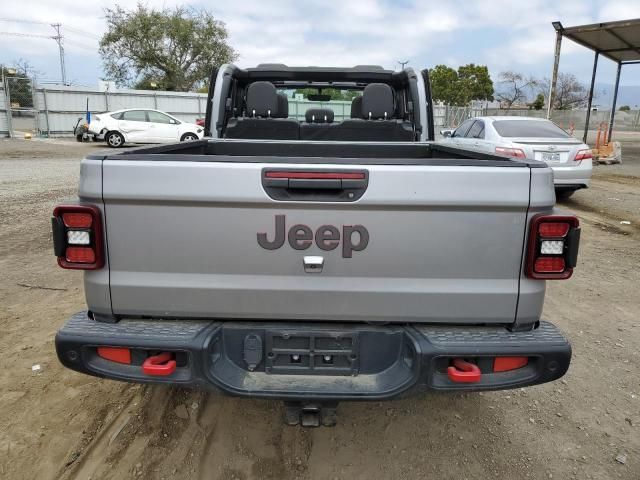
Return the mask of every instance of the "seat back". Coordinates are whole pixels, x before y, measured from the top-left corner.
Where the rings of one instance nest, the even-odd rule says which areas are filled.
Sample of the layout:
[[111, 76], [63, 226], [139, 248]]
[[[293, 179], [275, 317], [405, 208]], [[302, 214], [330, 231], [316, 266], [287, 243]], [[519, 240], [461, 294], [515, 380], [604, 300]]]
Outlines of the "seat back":
[[228, 121], [225, 132], [225, 138], [249, 139], [271, 139], [294, 140], [299, 139], [299, 124], [296, 120], [288, 119], [288, 101], [286, 97], [282, 98], [277, 94], [275, 86], [271, 82], [259, 81], [249, 85], [246, 92], [246, 107], [245, 112], [247, 116], [236, 118], [232, 118]]
[[[411, 123], [395, 118], [396, 111], [393, 90], [388, 84], [374, 83], [366, 86], [362, 96], [357, 98], [352, 102], [351, 119], [344, 121], [329, 131], [327, 140], [356, 141], [414, 141], [414, 131]], [[357, 111], [360, 104], [360, 112]]]
[[304, 140], [329, 140], [331, 136], [331, 131], [340, 125], [333, 125], [334, 115], [333, 109], [308, 109], [305, 113], [305, 123], [300, 126], [300, 138]]

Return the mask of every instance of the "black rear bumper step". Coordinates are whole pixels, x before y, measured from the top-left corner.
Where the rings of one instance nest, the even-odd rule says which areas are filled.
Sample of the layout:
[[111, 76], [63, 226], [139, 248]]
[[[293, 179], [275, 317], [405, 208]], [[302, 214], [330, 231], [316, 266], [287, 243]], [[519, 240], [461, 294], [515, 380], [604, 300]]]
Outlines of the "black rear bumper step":
[[[566, 374], [571, 358], [571, 345], [554, 324], [542, 321], [537, 329], [524, 332], [514, 332], [500, 326], [464, 326], [400, 325], [374, 326], [365, 324], [260, 322], [199, 320], [125, 319], [115, 324], [96, 322], [84, 311], [73, 316], [56, 336], [56, 347], [59, 359], [68, 368], [91, 375], [125, 381], [179, 385], [221, 391], [234, 395], [300, 401], [383, 400], [428, 390], [455, 391], [496, 390], [521, 387], [555, 380]], [[482, 371], [481, 380], [475, 383], [455, 383], [447, 376], [447, 369], [454, 358], [463, 358], [478, 365]], [[141, 365], [145, 358], [160, 352], [172, 352], [177, 360], [175, 371], [168, 376], [151, 376], [144, 374]], [[526, 366], [511, 371], [492, 372], [492, 361], [495, 356], [525, 356], [529, 359]], [[128, 347], [132, 352], [130, 364], [117, 363], [98, 356], [97, 347]]]

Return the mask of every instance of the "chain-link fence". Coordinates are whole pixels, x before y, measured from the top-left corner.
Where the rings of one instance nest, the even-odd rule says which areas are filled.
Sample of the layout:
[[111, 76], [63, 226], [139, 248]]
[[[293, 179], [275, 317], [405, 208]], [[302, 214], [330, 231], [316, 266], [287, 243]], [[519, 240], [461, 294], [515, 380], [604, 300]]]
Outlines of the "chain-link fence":
[[4, 79], [4, 91], [6, 106], [6, 122], [8, 126], [8, 130], [12, 136], [21, 136], [27, 134], [37, 134], [39, 130], [38, 125], [38, 113], [34, 103], [34, 87], [32, 79], [27, 77], [13, 76], [6, 76]]
[[[546, 118], [546, 110], [512, 109], [503, 109], [476, 107], [464, 107], [444, 105], [434, 105], [434, 116], [436, 131], [445, 128], [454, 128], [467, 118], [478, 116], [523, 116], [539, 118]], [[584, 130], [587, 110], [553, 110], [551, 114], [551, 120], [578, 138], [582, 137]], [[640, 132], [640, 110], [629, 110], [625, 111], [616, 111], [614, 121], [614, 133], [623, 131], [628, 132]], [[589, 126], [588, 130], [595, 131], [604, 123], [608, 128], [611, 110], [593, 110], [590, 116]]]

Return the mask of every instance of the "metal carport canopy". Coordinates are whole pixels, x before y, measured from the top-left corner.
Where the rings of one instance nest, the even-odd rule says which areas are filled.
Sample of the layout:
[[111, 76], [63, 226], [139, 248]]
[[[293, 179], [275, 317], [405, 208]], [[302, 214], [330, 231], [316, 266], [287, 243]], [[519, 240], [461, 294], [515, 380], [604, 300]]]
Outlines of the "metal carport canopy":
[[598, 58], [601, 55], [617, 63], [618, 67], [615, 84], [613, 104], [611, 113], [608, 139], [610, 142], [614, 119], [621, 69], [622, 65], [640, 64], [640, 19], [618, 21], [570, 27], [563, 27], [559, 21], [552, 23], [556, 31], [556, 46], [548, 110], [549, 117], [555, 94], [562, 37], [568, 38], [581, 45], [594, 51], [595, 53], [592, 77], [589, 94], [587, 116], [584, 133], [584, 142], [586, 139], [591, 108]]

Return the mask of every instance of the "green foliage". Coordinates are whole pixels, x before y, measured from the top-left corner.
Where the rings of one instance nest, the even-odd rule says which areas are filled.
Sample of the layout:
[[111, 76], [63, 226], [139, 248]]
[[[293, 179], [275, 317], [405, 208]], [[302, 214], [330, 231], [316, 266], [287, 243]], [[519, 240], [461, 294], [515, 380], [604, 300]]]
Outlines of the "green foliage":
[[467, 105], [473, 100], [493, 100], [494, 87], [488, 71], [488, 67], [481, 65], [469, 64], [460, 67], [456, 70], [445, 65], [438, 65], [429, 71], [433, 99], [448, 104], [462, 106]]
[[472, 100], [493, 100], [494, 86], [489, 74], [487, 66], [481, 65], [469, 64], [458, 68], [458, 78], [465, 94]]
[[533, 109], [538, 110], [542, 110], [544, 106], [545, 100], [545, 96], [541, 93], [539, 93], [536, 97], [536, 98], [532, 103], [531, 105]]
[[326, 95], [330, 95], [331, 100], [352, 101], [357, 96], [361, 95], [361, 92], [354, 90], [340, 90], [332, 88], [305, 88], [303, 89], [298, 89], [294, 92], [297, 94], [302, 94], [303, 98], [307, 99], [311, 95], [321, 94]]
[[227, 43], [227, 31], [224, 23], [217, 20], [207, 11], [181, 7], [157, 10], [139, 3], [134, 10], [128, 11], [119, 6], [105, 9], [107, 29], [100, 42], [100, 51], [107, 77], [116, 81], [117, 85], [132, 86], [140, 88], [151, 88], [151, 83], [157, 83], [155, 89], [178, 91], [187, 91], [199, 88], [207, 83], [212, 67], [233, 61], [237, 58], [237, 54]]
[[630, 106], [626, 105], [624, 105], [619, 108], [619, 111], [629, 111], [631, 110]]
[[32, 83], [33, 79], [39, 72], [32, 67], [27, 60], [19, 59], [14, 61], [12, 66], [0, 64], [0, 76], [5, 80], [9, 90], [10, 104], [18, 106], [18, 108], [34, 108], [33, 100]]

